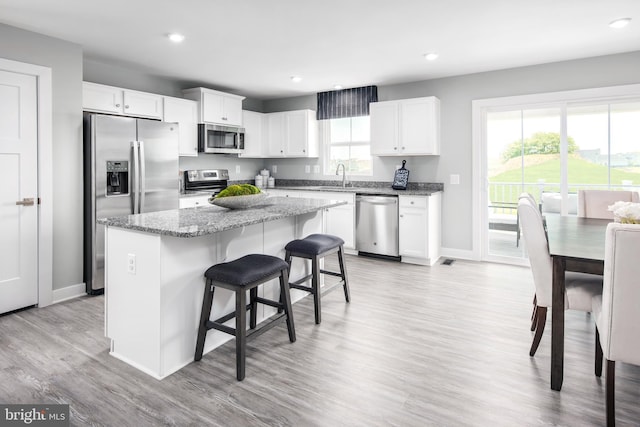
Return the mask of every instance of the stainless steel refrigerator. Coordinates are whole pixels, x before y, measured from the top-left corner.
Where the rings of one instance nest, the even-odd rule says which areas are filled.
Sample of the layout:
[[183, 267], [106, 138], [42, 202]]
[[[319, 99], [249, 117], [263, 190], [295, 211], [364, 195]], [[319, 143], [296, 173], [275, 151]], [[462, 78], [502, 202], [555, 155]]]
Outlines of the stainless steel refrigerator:
[[85, 113], [83, 130], [84, 134], [84, 277], [88, 294], [102, 294], [104, 287], [104, 226], [95, 222], [100, 218], [175, 209], [179, 208], [179, 175], [178, 171], [179, 141], [177, 124], [150, 120]]

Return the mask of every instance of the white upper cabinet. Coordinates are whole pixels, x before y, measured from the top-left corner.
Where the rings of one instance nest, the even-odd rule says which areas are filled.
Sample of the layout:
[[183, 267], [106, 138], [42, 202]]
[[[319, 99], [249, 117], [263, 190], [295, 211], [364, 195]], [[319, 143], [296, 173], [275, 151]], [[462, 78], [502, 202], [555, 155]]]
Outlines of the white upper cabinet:
[[163, 120], [166, 122], [175, 122], [179, 124], [179, 156], [198, 156], [197, 146], [198, 140], [197, 120], [198, 106], [196, 101], [188, 99], [169, 97], [164, 97], [164, 116]]
[[267, 115], [262, 113], [245, 110], [243, 110], [243, 126], [245, 130], [244, 137], [244, 151], [238, 154], [238, 157], [251, 158], [264, 158], [267, 150], [267, 132], [268, 126], [267, 119]]
[[440, 103], [436, 96], [410, 99], [370, 103], [371, 151], [373, 155], [383, 156], [408, 155], [440, 155]]
[[293, 111], [271, 113], [267, 114], [268, 138], [267, 151], [266, 156], [271, 158], [276, 157], [318, 157], [318, 146], [317, 123], [314, 110], [299, 110]]
[[241, 96], [226, 93], [205, 88], [192, 88], [183, 91], [184, 97], [190, 99], [197, 101], [199, 103], [198, 120], [201, 123], [209, 123], [234, 126], [242, 126], [242, 101], [246, 98]]
[[83, 82], [83, 110], [89, 111], [148, 118], [163, 119], [163, 96], [150, 93], [136, 91], [88, 82]]

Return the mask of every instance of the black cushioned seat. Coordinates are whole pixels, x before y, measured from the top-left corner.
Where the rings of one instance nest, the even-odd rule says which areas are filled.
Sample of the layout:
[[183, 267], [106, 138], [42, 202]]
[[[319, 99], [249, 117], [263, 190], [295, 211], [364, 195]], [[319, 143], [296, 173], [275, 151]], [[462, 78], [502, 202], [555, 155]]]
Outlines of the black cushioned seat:
[[291, 241], [285, 246], [285, 250], [293, 252], [298, 252], [313, 255], [317, 255], [339, 247], [340, 246], [344, 245], [344, 240], [335, 236], [324, 234], [312, 234], [305, 238]]
[[273, 256], [258, 254], [252, 254], [240, 258], [230, 262], [222, 263], [212, 266], [205, 272], [204, 276], [208, 279], [218, 282], [222, 282], [239, 286], [245, 286], [250, 283], [257, 281], [274, 274], [284, 269], [288, 269], [288, 264], [283, 260]]
[[[236, 362], [237, 378], [240, 382], [245, 376], [246, 340], [247, 336], [246, 311], [250, 310], [250, 329], [255, 329], [257, 321], [257, 304], [260, 303], [277, 308], [279, 312], [285, 312], [289, 338], [292, 343], [296, 341], [295, 331], [289, 291], [288, 276], [289, 264], [278, 257], [259, 254], [250, 254], [230, 262], [222, 263], [213, 266], [206, 270], [205, 274], [206, 282], [198, 333], [194, 360], [198, 361], [202, 359], [207, 331], [214, 329], [236, 336]], [[216, 287], [221, 287], [235, 292], [235, 311], [225, 315], [213, 321], [210, 320], [214, 291]], [[257, 290], [258, 286], [275, 278], [279, 278], [280, 290], [280, 301], [274, 301], [258, 296]], [[235, 329], [223, 324], [228, 321], [235, 318]], [[246, 303], [246, 290], [250, 293], [249, 304]], [[275, 325], [274, 321], [265, 327]]]
[[[293, 240], [285, 246], [286, 253], [285, 260], [291, 268], [292, 257], [297, 257], [311, 260], [312, 268], [312, 273], [289, 284], [291, 288], [303, 290], [311, 293], [314, 298], [314, 304], [315, 324], [321, 323], [320, 278], [320, 274], [335, 276], [342, 278], [339, 282], [329, 287], [325, 287], [325, 293], [340, 285], [343, 286], [346, 301], [350, 303], [350, 295], [343, 251], [344, 240], [336, 236], [325, 234], [312, 234], [302, 239]], [[338, 259], [340, 268], [340, 272], [328, 271], [320, 268], [320, 260], [326, 256], [336, 252], [338, 253]], [[306, 286], [301, 284], [311, 279], [311, 286]]]

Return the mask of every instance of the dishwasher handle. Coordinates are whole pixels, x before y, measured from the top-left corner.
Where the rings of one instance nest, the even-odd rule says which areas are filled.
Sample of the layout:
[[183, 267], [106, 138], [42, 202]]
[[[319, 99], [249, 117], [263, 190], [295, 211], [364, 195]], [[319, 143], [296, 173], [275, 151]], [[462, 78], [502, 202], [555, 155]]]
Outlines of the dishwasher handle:
[[356, 196], [356, 202], [365, 203], [373, 205], [386, 205], [397, 204], [397, 197], [391, 196], [382, 196], [378, 197], [366, 196]]

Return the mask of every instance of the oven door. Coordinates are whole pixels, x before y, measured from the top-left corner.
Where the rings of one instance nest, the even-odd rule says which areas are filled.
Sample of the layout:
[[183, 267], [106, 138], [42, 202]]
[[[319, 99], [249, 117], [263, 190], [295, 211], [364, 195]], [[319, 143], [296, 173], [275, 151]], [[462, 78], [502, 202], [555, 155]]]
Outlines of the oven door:
[[244, 129], [242, 128], [203, 124], [198, 124], [199, 152], [212, 153], [240, 153], [244, 148]]

